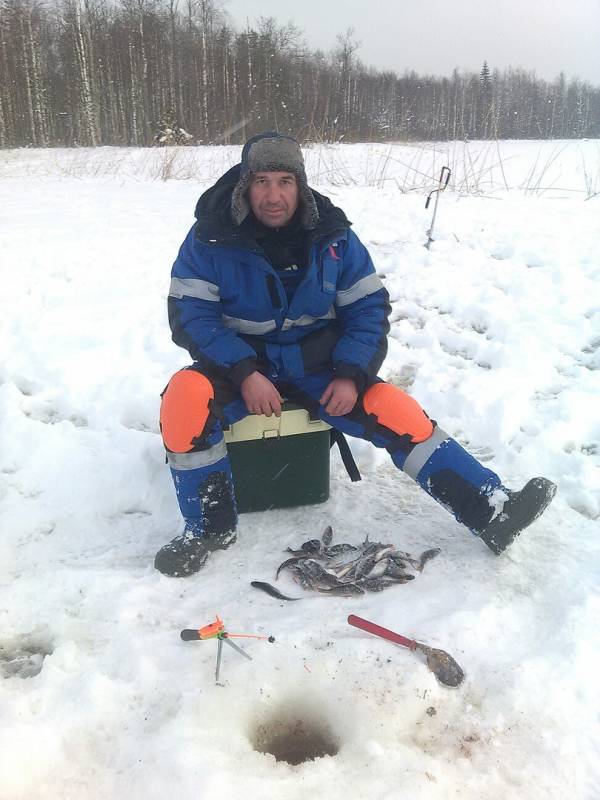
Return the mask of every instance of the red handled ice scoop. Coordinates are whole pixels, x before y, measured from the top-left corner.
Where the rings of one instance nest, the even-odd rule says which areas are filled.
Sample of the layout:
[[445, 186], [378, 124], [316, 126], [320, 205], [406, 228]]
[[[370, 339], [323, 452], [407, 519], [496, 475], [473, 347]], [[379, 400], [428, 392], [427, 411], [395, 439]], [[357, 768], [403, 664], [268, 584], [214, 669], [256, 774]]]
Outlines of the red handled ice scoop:
[[464, 679], [464, 673], [460, 666], [449, 654], [442, 650], [430, 647], [424, 644], [408, 638], [376, 624], [354, 615], [350, 615], [347, 620], [349, 624], [375, 635], [415, 651], [423, 653], [426, 657], [428, 667], [441, 684], [451, 687], [458, 687]]

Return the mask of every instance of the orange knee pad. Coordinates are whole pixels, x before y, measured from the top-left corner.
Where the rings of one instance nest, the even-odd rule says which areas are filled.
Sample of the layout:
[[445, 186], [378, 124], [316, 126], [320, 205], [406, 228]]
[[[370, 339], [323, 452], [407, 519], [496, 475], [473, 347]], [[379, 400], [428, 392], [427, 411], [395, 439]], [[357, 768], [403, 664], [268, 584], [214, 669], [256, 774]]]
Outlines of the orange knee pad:
[[214, 398], [214, 389], [209, 380], [196, 370], [185, 369], [176, 373], [171, 379], [162, 397], [160, 413], [160, 428], [166, 448], [172, 452], [179, 453], [190, 452], [194, 447], [193, 440], [202, 434], [209, 415], [209, 401]]
[[400, 435], [410, 435], [414, 444], [424, 441], [430, 437], [433, 431], [433, 424], [416, 400], [397, 387], [383, 382], [375, 384], [368, 389], [363, 398], [363, 407], [367, 413], [376, 416], [379, 424]]

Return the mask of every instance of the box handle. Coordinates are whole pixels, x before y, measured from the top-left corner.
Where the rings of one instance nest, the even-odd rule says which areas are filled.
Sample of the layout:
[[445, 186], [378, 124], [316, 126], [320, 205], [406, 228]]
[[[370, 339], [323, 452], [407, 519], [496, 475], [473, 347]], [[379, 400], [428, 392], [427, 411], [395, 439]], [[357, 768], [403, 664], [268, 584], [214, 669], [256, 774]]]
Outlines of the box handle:
[[280, 433], [279, 429], [272, 429], [268, 430], [264, 430], [262, 436], [263, 440], [268, 439], [280, 438]]

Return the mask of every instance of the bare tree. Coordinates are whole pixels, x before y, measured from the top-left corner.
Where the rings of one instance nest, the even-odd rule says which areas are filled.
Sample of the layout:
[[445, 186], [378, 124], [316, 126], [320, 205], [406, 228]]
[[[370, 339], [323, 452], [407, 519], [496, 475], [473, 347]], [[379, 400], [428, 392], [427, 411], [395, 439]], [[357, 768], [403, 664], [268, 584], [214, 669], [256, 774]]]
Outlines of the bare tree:
[[378, 140], [495, 137], [600, 137], [600, 88], [561, 75], [551, 83], [522, 70], [491, 71], [486, 62], [478, 74], [454, 71], [449, 79], [408, 73], [401, 75], [366, 68], [357, 57], [359, 45], [351, 28], [340, 35], [331, 55], [310, 51], [297, 28], [266, 18], [238, 32], [225, 19], [216, 0], [58, 0], [0, 0], [0, 147], [24, 145], [151, 144], [161, 122], [172, 109], [174, 119], [200, 142], [240, 142], [252, 133], [271, 127], [311, 140]]

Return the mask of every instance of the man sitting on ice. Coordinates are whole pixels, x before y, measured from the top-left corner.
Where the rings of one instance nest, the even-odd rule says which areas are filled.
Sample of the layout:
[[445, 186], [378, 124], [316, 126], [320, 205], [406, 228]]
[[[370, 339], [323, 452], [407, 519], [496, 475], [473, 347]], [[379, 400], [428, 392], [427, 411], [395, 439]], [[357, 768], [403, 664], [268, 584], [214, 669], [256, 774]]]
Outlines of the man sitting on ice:
[[243, 148], [242, 159], [199, 198], [196, 219], [173, 266], [169, 302], [169, 318], [174, 341], [189, 352], [194, 363], [173, 375], [161, 399], [161, 429], [185, 529], [157, 553], [154, 566], [167, 576], [185, 576], [199, 571], [212, 551], [235, 543], [237, 519], [234, 489], [222, 428], [252, 413], [280, 416], [283, 395], [318, 412], [321, 419], [342, 433], [365, 439], [388, 451], [394, 463], [499, 555], [549, 505], [557, 487], [545, 478], [532, 478], [520, 492], [507, 489], [497, 474], [481, 465], [425, 413], [413, 397], [376, 376], [386, 355], [389, 311], [388, 293], [377, 275], [368, 251], [351, 229], [344, 212], [308, 186], [300, 146], [293, 138], [270, 131], [251, 138]]

